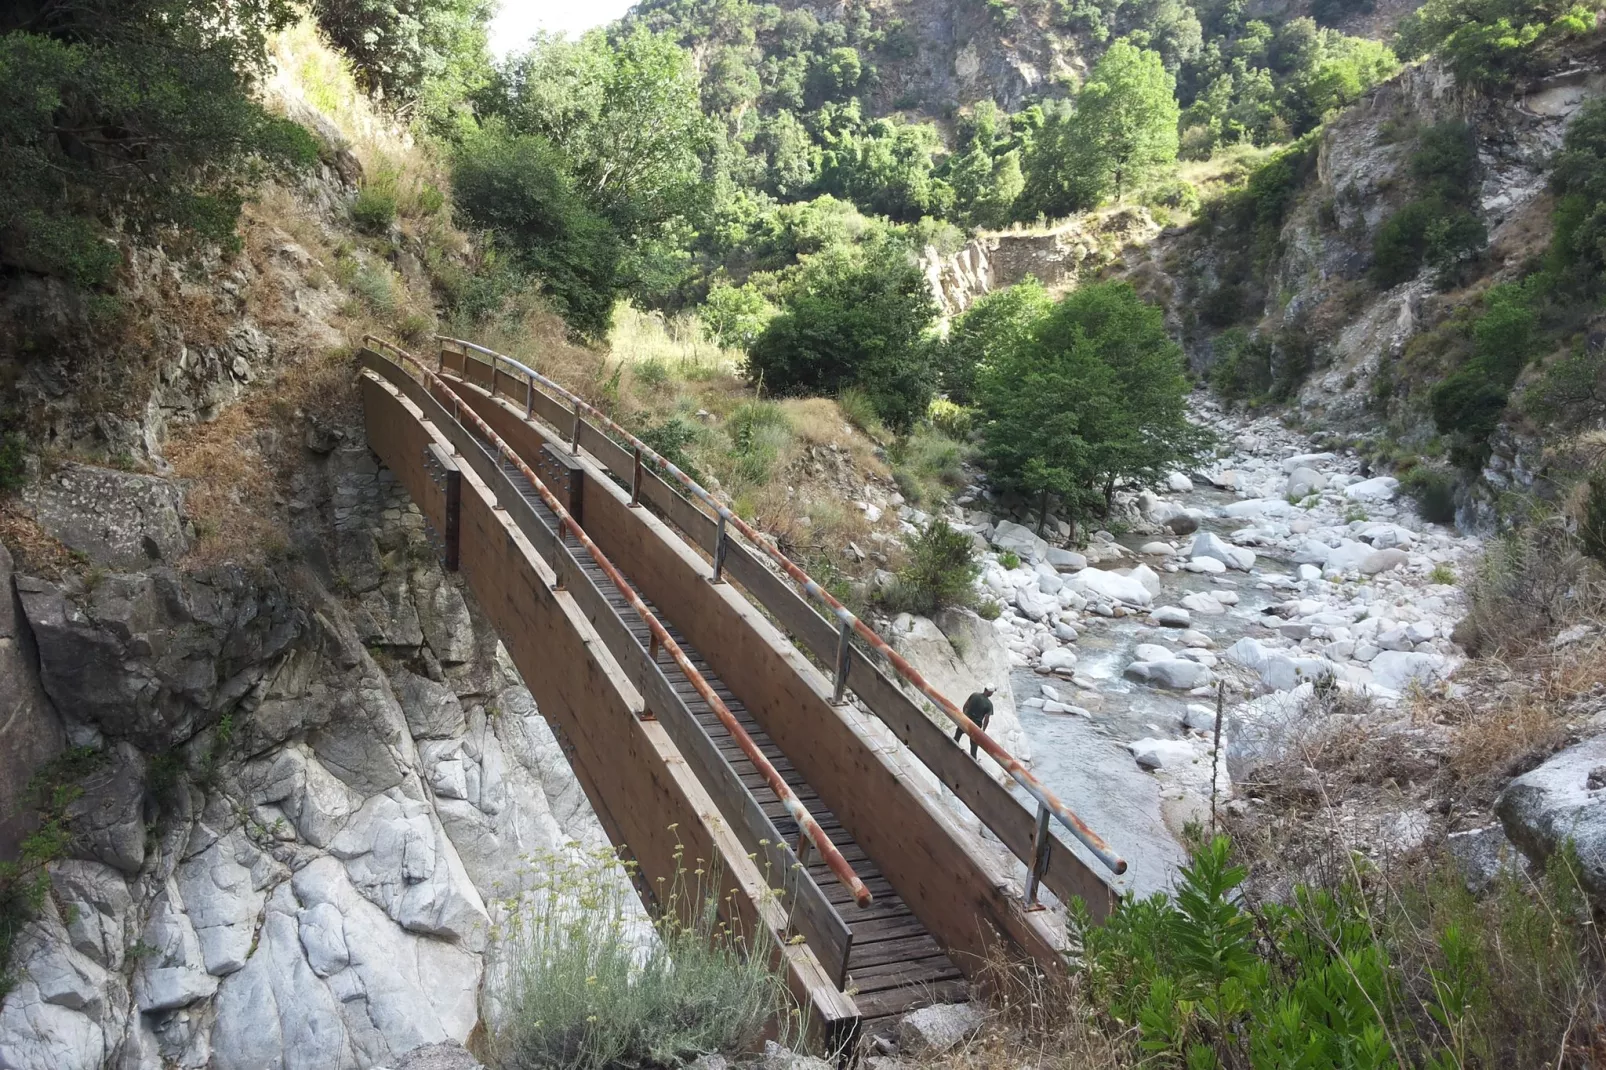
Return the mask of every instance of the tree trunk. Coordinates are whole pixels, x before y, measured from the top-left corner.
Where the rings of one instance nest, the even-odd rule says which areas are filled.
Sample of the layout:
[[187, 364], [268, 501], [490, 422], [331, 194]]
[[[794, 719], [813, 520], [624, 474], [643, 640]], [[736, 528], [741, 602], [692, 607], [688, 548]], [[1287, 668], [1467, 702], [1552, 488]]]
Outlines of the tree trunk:
[[1049, 490], [1045, 489], [1041, 493], [1040, 503], [1039, 520], [1037, 527], [1037, 535], [1042, 538], [1046, 522], [1046, 517], [1048, 508], [1049, 494]]
[[1106, 482], [1104, 488], [1104, 510], [1103, 517], [1108, 518], [1113, 507], [1113, 493], [1115, 485], [1115, 477], [1111, 476]]

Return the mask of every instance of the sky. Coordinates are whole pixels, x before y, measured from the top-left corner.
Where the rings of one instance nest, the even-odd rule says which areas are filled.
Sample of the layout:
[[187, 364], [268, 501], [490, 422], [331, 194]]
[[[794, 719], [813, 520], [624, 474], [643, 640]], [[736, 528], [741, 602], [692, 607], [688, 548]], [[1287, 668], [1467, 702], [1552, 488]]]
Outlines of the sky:
[[542, 29], [577, 36], [585, 30], [617, 19], [631, 6], [632, 0], [501, 0], [500, 9], [491, 24], [489, 44], [493, 52], [499, 56], [523, 47], [532, 35]]

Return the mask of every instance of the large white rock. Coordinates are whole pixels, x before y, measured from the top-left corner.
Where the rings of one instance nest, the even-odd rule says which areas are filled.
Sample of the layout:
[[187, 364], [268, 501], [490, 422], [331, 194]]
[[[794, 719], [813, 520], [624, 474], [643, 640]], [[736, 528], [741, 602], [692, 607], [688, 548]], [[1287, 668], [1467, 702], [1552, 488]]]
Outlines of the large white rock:
[[1369, 662], [1375, 684], [1397, 691], [1403, 691], [1411, 682], [1419, 682], [1425, 685], [1449, 675], [1454, 665], [1447, 657], [1432, 653], [1390, 650], [1385, 649]]
[[1046, 673], [1053, 673], [1068, 677], [1072, 674], [1077, 664], [1077, 655], [1067, 647], [1057, 647], [1043, 652], [1038, 663], [1039, 671]]
[[1226, 610], [1225, 606], [1219, 599], [1208, 593], [1200, 592], [1193, 592], [1183, 597], [1180, 601], [1182, 607], [1191, 613], [1208, 616], [1225, 614]]
[[1035, 587], [1017, 589], [1014, 599], [1015, 606], [1021, 615], [1034, 622], [1042, 621], [1051, 613], [1058, 609], [1058, 600], [1042, 593]]
[[1117, 601], [1140, 607], [1146, 607], [1152, 603], [1153, 596], [1140, 580], [1102, 569], [1087, 568], [1069, 577], [1067, 583], [1069, 588], [1081, 594], [1095, 596], [1107, 600]]
[[1128, 744], [1128, 748], [1139, 766], [1148, 770], [1171, 769], [1192, 764], [1199, 756], [1199, 752], [1193, 744], [1185, 740], [1168, 740], [1152, 738], [1143, 738]]
[[1606, 791], [1606, 779], [1601, 772], [1606, 766], [1606, 736], [1598, 736], [1552, 756], [1536, 768], [1514, 779], [1498, 797], [1495, 808], [1508, 837], [1530, 858], [1542, 863], [1565, 843], [1571, 842], [1581, 867], [1580, 878], [1585, 888], [1599, 901], [1606, 898]]
[[1289, 474], [1286, 484], [1286, 493], [1288, 497], [1296, 500], [1305, 498], [1311, 493], [1320, 491], [1326, 488], [1328, 481], [1325, 475], [1309, 467], [1298, 467]]
[[1133, 662], [1124, 670], [1127, 676], [1158, 687], [1175, 690], [1188, 690], [1209, 683], [1213, 674], [1204, 666], [1189, 660], [1176, 659], [1151, 662]]
[[1294, 455], [1282, 461], [1282, 470], [1286, 473], [1292, 473], [1302, 468], [1312, 468], [1319, 465], [1330, 465], [1336, 461], [1335, 455], [1330, 452], [1321, 452]]
[[1049, 547], [1045, 560], [1059, 572], [1075, 572], [1087, 567], [1087, 560], [1085, 556], [1077, 552], [1058, 547]]
[[1153, 610], [1152, 617], [1154, 622], [1164, 627], [1184, 629], [1189, 627], [1192, 622], [1190, 613], [1185, 609], [1173, 606], [1162, 606]]
[[236, 971], [245, 964], [266, 897], [265, 889], [287, 877], [289, 872], [258, 849], [237, 829], [216, 840], [208, 849], [180, 863], [174, 875], [190, 922], [194, 928], [207, 972], [220, 977]]
[[1024, 562], [1033, 562], [1047, 559], [1048, 544], [1030, 528], [1005, 520], [998, 523], [993, 534], [992, 543], [1000, 549], [1013, 552]]
[[1229, 567], [1243, 571], [1247, 571], [1252, 568], [1256, 559], [1255, 553], [1249, 549], [1228, 544], [1212, 533], [1202, 532], [1195, 536], [1189, 552], [1190, 558], [1194, 560], [1207, 559], [1215, 559]]
[[976, 1035], [986, 1020], [982, 1010], [971, 1003], [927, 1006], [905, 1015], [898, 1024], [898, 1037], [901, 1055], [915, 1057], [940, 1055]]
[[1399, 481], [1392, 476], [1380, 476], [1349, 485], [1344, 490], [1345, 496], [1354, 501], [1363, 502], [1380, 502], [1392, 499], [1398, 493]]
[[1409, 561], [1409, 554], [1404, 550], [1392, 547], [1375, 551], [1361, 560], [1357, 570], [1364, 575], [1375, 575], [1405, 566]]

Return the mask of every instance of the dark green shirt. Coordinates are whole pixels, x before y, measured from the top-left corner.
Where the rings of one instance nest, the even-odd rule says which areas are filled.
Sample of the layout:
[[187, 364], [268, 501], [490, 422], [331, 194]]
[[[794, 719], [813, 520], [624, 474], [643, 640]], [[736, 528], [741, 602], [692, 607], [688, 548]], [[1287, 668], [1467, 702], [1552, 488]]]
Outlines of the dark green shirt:
[[981, 691], [970, 695], [963, 708], [963, 713], [972, 721], [980, 726], [985, 727], [993, 712], [993, 705], [989, 697]]

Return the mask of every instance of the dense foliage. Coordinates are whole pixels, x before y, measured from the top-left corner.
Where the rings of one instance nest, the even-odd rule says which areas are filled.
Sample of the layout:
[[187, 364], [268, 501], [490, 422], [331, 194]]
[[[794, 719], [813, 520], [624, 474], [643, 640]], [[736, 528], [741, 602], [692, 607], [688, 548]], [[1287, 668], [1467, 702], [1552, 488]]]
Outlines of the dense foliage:
[[437, 130], [448, 127], [456, 104], [484, 85], [490, 71], [486, 58], [486, 26], [494, 7], [492, 0], [314, 0], [311, 6], [321, 30], [354, 60], [354, 71], [367, 87], [406, 113], [413, 113]]
[[1357, 861], [1334, 881], [1296, 886], [1284, 902], [1253, 902], [1242, 896], [1247, 869], [1232, 863], [1230, 843], [1220, 836], [1196, 849], [1174, 892], [1124, 903], [1104, 926], [1081, 922], [1085, 994], [1111, 1032], [1131, 1038], [1147, 1063], [1191, 1068], [1344, 1068], [1587, 1065], [1570, 1061], [1569, 1032], [1592, 1013], [1600, 946], [1592, 934], [1576, 856], [1560, 852], [1541, 881], [1510, 875], [1480, 904], [1457, 878], [1404, 874], [1390, 879]]
[[0, 263], [96, 287], [108, 283], [121, 260], [117, 248], [103, 239], [115, 227], [184, 247], [198, 243], [231, 244], [243, 194], [261, 163], [306, 163], [316, 158], [316, 146], [302, 128], [265, 112], [251, 94], [265, 58], [265, 36], [290, 18], [289, 5], [278, 0], [199, 0], [37, 0], [8, 6], [0, 16]]
[[895, 428], [906, 429], [924, 412], [931, 396], [928, 349], [922, 337], [936, 313], [923, 275], [896, 246], [883, 246], [856, 257], [845, 254], [813, 258], [785, 292], [781, 312], [770, 320], [749, 351], [748, 375], [766, 389], [778, 393], [834, 394], [854, 385], [867, 395], [881, 419]]
[[1188, 421], [1184, 404], [1187, 390], [1180, 347], [1167, 335], [1160, 309], [1142, 301], [1127, 283], [1110, 282], [1083, 286], [1040, 315], [1028, 330], [1014, 332], [1019, 342], [998, 345], [978, 371], [977, 386], [985, 455], [997, 484], [1037, 499], [1044, 513], [1053, 496], [1074, 525], [1090, 506], [1107, 509], [1113, 489], [1124, 484], [1151, 484], [1168, 471], [1193, 461], [1206, 443], [1202, 431]]

